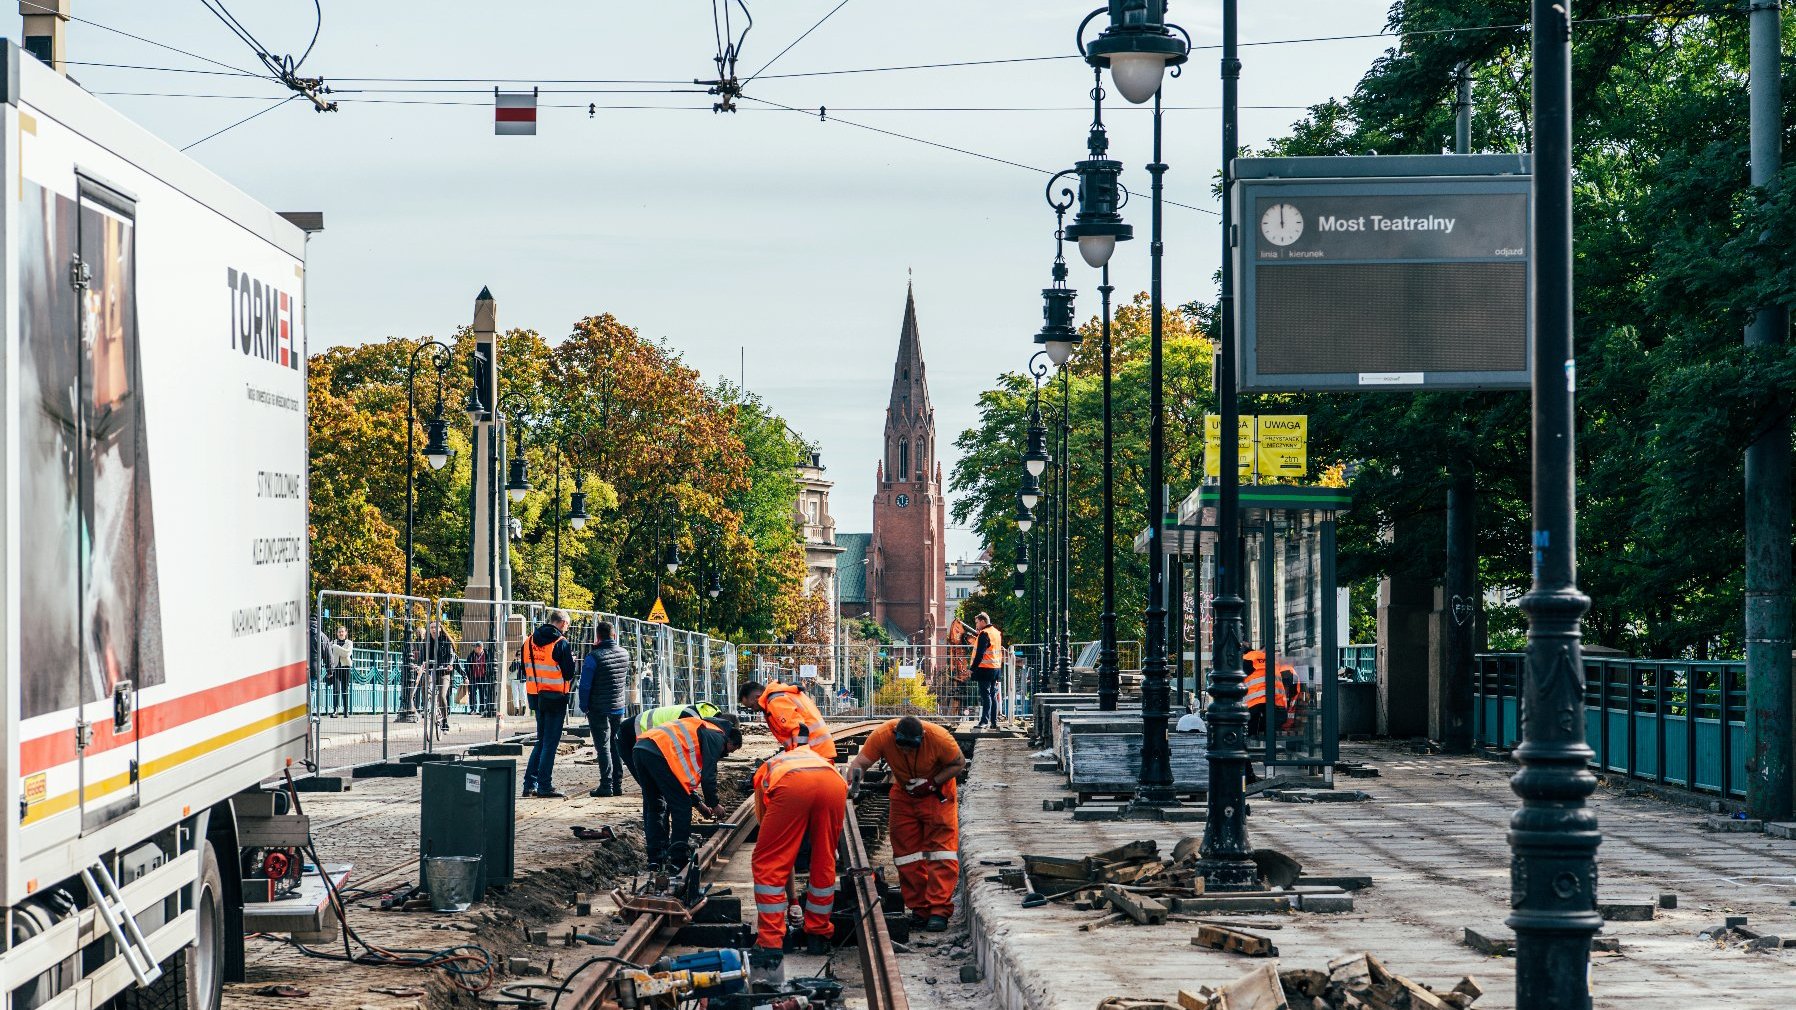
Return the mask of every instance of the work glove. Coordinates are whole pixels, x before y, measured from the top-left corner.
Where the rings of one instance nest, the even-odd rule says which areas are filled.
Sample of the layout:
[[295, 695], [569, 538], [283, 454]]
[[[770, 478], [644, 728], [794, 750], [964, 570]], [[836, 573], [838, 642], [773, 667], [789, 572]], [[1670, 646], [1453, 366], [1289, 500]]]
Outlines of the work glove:
[[918, 798], [932, 794], [936, 789], [935, 783], [931, 779], [918, 777], [908, 780], [904, 788], [905, 793], [910, 796]]
[[847, 769], [846, 776], [848, 784], [851, 789], [858, 789], [861, 785], [865, 776], [865, 768], [859, 765], [851, 763]]

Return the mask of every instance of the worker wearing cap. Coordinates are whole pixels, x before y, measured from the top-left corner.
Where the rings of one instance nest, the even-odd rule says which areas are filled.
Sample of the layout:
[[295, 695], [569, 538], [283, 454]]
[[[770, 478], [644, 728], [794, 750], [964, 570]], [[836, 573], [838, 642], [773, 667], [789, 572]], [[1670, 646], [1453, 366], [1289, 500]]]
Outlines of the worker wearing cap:
[[721, 714], [709, 718], [687, 717], [651, 729], [640, 736], [632, 751], [631, 771], [642, 791], [647, 864], [683, 867], [688, 860], [693, 809], [714, 820], [719, 814], [716, 777], [720, 759], [742, 747], [741, 733], [733, 717]]
[[834, 931], [830, 916], [836, 889], [836, 849], [846, 815], [848, 787], [831, 761], [806, 746], [774, 755], [760, 766], [752, 780], [760, 829], [753, 856], [754, 893], [758, 918], [757, 950], [763, 971], [777, 965], [784, 943], [789, 896], [787, 889], [808, 834], [809, 842], [809, 881], [803, 904], [807, 953], [824, 954]]
[[808, 746], [833, 763], [838, 755], [833, 739], [815, 702], [798, 686], [775, 681], [764, 685], [749, 680], [738, 689], [738, 701], [743, 710], [758, 708], [765, 713], [770, 731], [783, 749], [789, 750], [802, 746]]
[[908, 715], [875, 728], [848, 766], [849, 784], [857, 786], [872, 763], [883, 759], [892, 771], [889, 826], [894, 861], [899, 873], [902, 897], [914, 923], [934, 933], [947, 930], [959, 874], [956, 778], [968, 764], [952, 734], [943, 728]]

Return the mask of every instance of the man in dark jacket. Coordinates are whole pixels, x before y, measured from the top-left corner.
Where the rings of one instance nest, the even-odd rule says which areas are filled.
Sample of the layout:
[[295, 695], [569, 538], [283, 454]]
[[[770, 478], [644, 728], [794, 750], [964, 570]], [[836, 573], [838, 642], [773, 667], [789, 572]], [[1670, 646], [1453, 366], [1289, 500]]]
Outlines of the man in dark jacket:
[[570, 645], [565, 635], [571, 619], [565, 610], [553, 610], [547, 623], [538, 627], [521, 651], [528, 700], [536, 719], [536, 741], [526, 764], [521, 795], [563, 799], [567, 795], [555, 789], [552, 783], [553, 767], [567, 711], [569, 689], [577, 684], [577, 674]]
[[595, 627], [596, 641], [584, 659], [579, 687], [580, 702], [589, 723], [599, 771], [599, 784], [588, 793], [594, 797], [622, 795], [623, 760], [617, 749], [627, 712], [627, 680], [631, 665], [629, 654], [615, 641], [611, 624], [600, 620]]
[[424, 667], [425, 683], [429, 692], [429, 704], [433, 709], [441, 731], [450, 730], [448, 718], [451, 684], [456, 664], [455, 645], [439, 620], [431, 620], [428, 624], [422, 652]]

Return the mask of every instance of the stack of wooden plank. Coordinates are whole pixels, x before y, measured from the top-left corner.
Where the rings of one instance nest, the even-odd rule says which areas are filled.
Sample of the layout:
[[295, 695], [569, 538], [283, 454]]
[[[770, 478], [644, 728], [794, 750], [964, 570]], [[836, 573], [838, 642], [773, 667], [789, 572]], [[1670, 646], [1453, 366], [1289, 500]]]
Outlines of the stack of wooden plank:
[[1194, 991], [1179, 991], [1178, 1003], [1185, 1010], [1467, 1010], [1483, 993], [1473, 978], [1464, 976], [1451, 990], [1439, 991], [1390, 971], [1374, 954], [1364, 953], [1337, 958], [1324, 969], [1279, 969], [1271, 963], [1216, 989], [1202, 987]]

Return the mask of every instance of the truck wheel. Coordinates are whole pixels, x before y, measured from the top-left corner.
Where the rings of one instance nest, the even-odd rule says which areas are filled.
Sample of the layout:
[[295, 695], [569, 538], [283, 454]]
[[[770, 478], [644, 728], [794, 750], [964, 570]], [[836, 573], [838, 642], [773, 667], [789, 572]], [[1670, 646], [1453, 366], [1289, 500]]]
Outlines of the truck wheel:
[[120, 994], [117, 1000], [117, 1010], [218, 1010], [221, 1005], [225, 954], [223, 881], [216, 853], [211, 843], [204, 844], [196, 903], [196, 943], [173, 954], [162, 963], [162, 975], [148, 988], [131, 987]]

